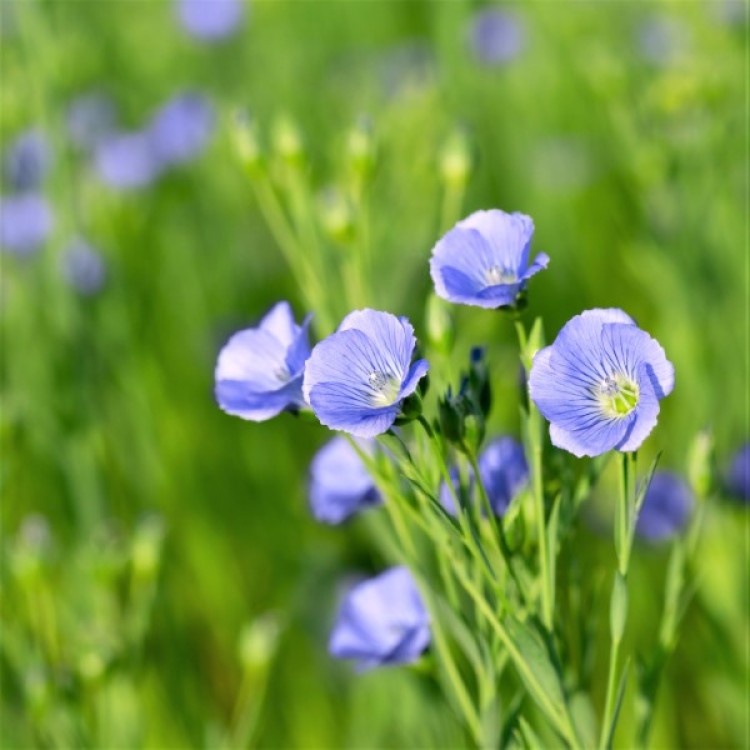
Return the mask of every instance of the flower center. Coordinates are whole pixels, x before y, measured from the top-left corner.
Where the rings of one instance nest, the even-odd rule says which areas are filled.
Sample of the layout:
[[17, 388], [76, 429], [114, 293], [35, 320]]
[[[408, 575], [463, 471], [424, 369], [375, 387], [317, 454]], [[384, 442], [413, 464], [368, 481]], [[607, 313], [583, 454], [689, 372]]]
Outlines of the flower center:
[[281, 382], [285, 383], [289, 381], [291, 377], [289, 370], [284, 366], [280, 366], [275, 369], [273, 374], [276, 379]]
[[517, 275], [514, 271], [495, 265], [485, 271], [485, 280], [487, 284], [491, 286], [516, 283], [518, 279]]
[[605, 414], [610, 417], [616, 418], [623, 417], [631, 413], [638, 403], [639, 399], [639, 388], [637, 383], [623, 374], [616, 373], [605, 378], [596, 388], [596, 396]]
[[398, 397], [400, 390], [400, 384], [399, 380], [390, 374], [379, 371], [372, 371], [368, 377], [368, 384], [372, 390], [371, 399], [374, 406], [389, 406], [393, 404]]

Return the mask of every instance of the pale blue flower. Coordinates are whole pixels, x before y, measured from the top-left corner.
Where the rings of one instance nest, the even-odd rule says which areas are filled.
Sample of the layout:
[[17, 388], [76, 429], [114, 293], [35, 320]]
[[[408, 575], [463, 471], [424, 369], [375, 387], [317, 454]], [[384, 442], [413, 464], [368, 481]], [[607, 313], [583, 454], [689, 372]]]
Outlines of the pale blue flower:
[[404, 567], [394, 567], [373, 578], [356, 585], [345, 598], [329, 641], [329, 651], [334, 657], [355, 660], [360, 671], [378, 666], [410, 663], [416, 661], [430, 643], [430, 630], [429, 617], [417, 587], [408, 569]]
[[[346, 438], [342, 436], [336, 436], [320, 449], [313, 459], [310, 469], [309, 500], [313, 515], [317, 520], [331, 524], [339, 524], [360, 510], [381, 503], [381, 498], [374, 482], [361, 458]], [[359, 441], [360, 449], [371, 454], [374, 450], [374, 444], [370, 441]]]
[[16, 191], [27, 191], [39, 188], [49, 170], [52, 159], [52, 153], [48, 140], [39, 129], [31, 129], [22, 133], [8, 146], [4, 155], [4, 168], [5, 176], [11, 188]]
[[179, 21], [185, 30], [194, 37], [203, 41], [216, 41], [226, 38], [237, 30], [243, 18], [244, 13], [243, 0], [177, 0], [177, 12]]
[[674, 369], [660, 344], [637, 326], [627, 314], [617, 309], [594, 309], [575, 316], [561, 330], [554, 343], [535, 354], [529, 378], [530, 396], [544, 417], [550, 421], [550, 436], [553, 444], [578, 456], [596, 456], [613, 449], [625, 452], [637, 450], [656, 425], [659, 412], [659, 401], [672, 391], [674, 384]]
[[152, 184], [161, 173], [161, 165], [154, 148], [154, 144], [148, 131], [111, 133], [97, 143], [94, 152], [94, 163], [97, 174], [104, 183], [116, 189], [128, 190], [142, 188]]
[[487, 65], [499, 65], [507, 62], [518, 56], [525, 44], [525, 31], [517, 16], [504, 10], [493, 8], [487, 8], [476, 13], [471, 22], [470, 33], [470, 41], [473, 53], [480, 63]]
[[686, 482], [673, 472], [662, 471], [654, 474], [647, 491], [637, 519], [636, 532], [640, 537], [650, 541], [659, 541], [667, 539], [678, 533], [688, 520], [694, 503], [692, 491]]
[[77, 238], [64, 249], [61, 258], [61, 271], [64, 278], [71, 288], [83, 296], [92, 296], [99, 292], [103, 286], [106, 278], [106, 266], [100, 253], [88, 243], [81, 238]]
[[750, 503], [750, 443], [746, 443], [743, 447], [739, 449], [733, 458], [730, 466], [726, 484], [730, 495], [746, 503]]
[[214, 113], [212, 104], [204, 95], [194, 92], [186, 92], [175, 96], [157, 111], [149, 127], [149, 134], [154, 155], [161, 167], [165, 167], [186, 162], [198, 156], [206, 146], [213, 131], [214, 123]]
[[40, 249], [50, 236], [54, 223], [52, 209], [44, 197], [35, 193], [25, 193], [17, 195], [0, 197], [0, 248], [20, 256], [29, 255]]
[[416, 343], [413, 328], [406, 318], [399, 318], [388, 313], [366, 309], [350, 313], [341, 324], [338, 331], [315, 346], [305, 369], [303, 390], [305, 398], [322, 424], [336, 430], [341, 430], [362, 438], [369, 438], [385, 432], [391, 427], [398, 416], [403, 399], [412, 394], [430, 366], [425, 359], [411, 363]]
[[302, 396], [302, 375], [310, 352], [308, 338], [309, 315], [300, 325], [296, 325], [290, 305], [283, 301], [276, 304], [262, 319], [257, 327], [235, 333], [220, 352], [215, 373], [215, 393], [218, 404], [223, 411], [250, 421], [265, 421], [285, 411], [305, 406]]
[[451, 302], [489, 308], [512, 305], [531, 277], [547, 266], [550, 257], [541, 252], [529, 266], [529, 249], [534, 230], [532, 218], [520, 213], [508, 214], [500, 210], [476, 211], [460, 222], [437, 243], [432, 252], [430, 271], [438, 295]]

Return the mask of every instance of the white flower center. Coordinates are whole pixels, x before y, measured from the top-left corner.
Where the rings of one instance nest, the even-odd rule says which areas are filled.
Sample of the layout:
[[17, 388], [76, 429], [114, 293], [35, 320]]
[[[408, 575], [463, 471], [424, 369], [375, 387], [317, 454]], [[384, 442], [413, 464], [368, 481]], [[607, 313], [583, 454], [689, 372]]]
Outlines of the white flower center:
[[397, 400], [400, 390], [400, 381], [389, 373], [385, 373], [380, 371], [372, 371], [368, 376], [368, 384], [372, 392], [370, 398], [373, 405], [379, 407], [392, 405]]
[[518, 281], [517, 275], [514, 271], [495, 265], [485, 271], [485, 280], [488, 286], [492, 286], [504, 284], [512, 284]]

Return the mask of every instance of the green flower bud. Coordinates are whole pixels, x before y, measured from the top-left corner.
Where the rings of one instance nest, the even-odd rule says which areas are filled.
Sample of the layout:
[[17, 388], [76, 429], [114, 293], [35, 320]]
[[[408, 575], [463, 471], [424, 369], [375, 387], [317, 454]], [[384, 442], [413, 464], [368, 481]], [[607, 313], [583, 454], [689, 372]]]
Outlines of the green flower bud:
[[366, 118], [360, 118], [359, 122], [349, 130], [347, 135], [346, 150], [349, 162], [354, 173], [361, 178], [368, 176], [373, 170], [375, 158], [375, 151], [371, 125]]
[[444, 397], [438, 401], [438, 417], [441, 431], [446, 440], [459, 445], [463, 440], [465, 435], [465, 428], [464, 421], [466, 413], [465, 410], [465, 402], [462, 396], [453, 397], [450, 387]]
[[688, 451], [688, 479], [697, 498], [705, 498], [710, 494], [715, 484], [715, 448], [713, 435], [708, 429], [698, 432], [692, 442]]
[[256, 175], [262, 166], [262, 150], [260, 145], [257, 124], [246, 111], [241, 110], [235, 113], [230, 129], [230, 135], [236, 153], [242, 166], [248, 175]]
[[432, 292], [428, 299], [426, 317], [427, 336], [430, 346], [439, 353], [447, 356], [451, 352], [455, 339], [455, 329], [453, 311], [449, 304]]
[[156, 574], [160, 560], [163, 540], [165, 532], [164, 524], [161, 518], [155, 515], [150, 515], [141, 522], [135, 532], [131, 549], [133, 572], [135, 576], [146, 579], [151, 578]]
[[465, 447], [471, 454], [476, 455], [479, 451], [485, 436], [485, 423], [483, 417], [478, 414], [470, 414], [464, 419], [465, 435], [463, 443]]
[[456, 129], [448, 138], [440, 154], [440, 171], [444, 184], [449, 187], [456, 188], [464, 187], [467, 183], [471, 167], [471, 157], [468, 137], [463, 129]]
[[319, 213], [321, 224], [330, 238], [337, 242], [346, 244], [352, 240], [354, 223], [351, 207], [341, 191], [335, 188], [330, 188], [323, 192], [318, 200]]
[[281, 627], [278, 617], [272, 613], [267, 613], [244, 627], [240, 635], [239, 648], [239, 660], [244, 669], [249, 672], [256, 672], [266, 667], [275, 653], [278, 643]]
[[281, 116], [276, 119], [272, 127], [271, 136], [273, 146], [275, 153], [285, 161], [291, 164], [296, 164], [301, 162], [304, 158], [304, 154], [301, 134], [295, 122], [289, 116]]

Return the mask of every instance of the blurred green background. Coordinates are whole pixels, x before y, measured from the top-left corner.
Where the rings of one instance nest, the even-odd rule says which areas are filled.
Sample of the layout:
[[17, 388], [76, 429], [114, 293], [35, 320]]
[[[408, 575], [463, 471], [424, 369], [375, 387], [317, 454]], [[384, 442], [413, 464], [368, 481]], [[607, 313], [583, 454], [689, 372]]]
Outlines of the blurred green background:
[[[52, 144], [52, 166], [43, 188], [55, 214], [54, 230], [42, 249], [25, 257], [3, 251], [1, 258], [2, 392], [1, 743], [6, 747], [459, 747], [467, 741], [429, 676], [417, 670], [386, 670], [359, 676], [327, 657], [325, 643], [338, 598], [350, 575], [383, 567], [367, 540], [364, 519], [336, 529], [314, 524], [306, 508], [306, 470], [313, 452], [328, 436], [323, 428], [285, 416], [264, 425], [221, 414], [212, 397], [215, 356], [230, 333], [253, 322], [280, 297], [302, 314], [301, 296], [261, 216], [227, 134], [229, 112], [247, 106], [263, 134], [280, 114], [292, 118], [302, 132], [311, 182], [320, 191], [342, 179], [346, 133], [361, 117], [369, 118], [378, 156], [368, 200], [375, 269], [367, 305], [411, 316], [420, 336], [429, 278], [427, 260], [440, 231], [439, 154], [457, 125], [473, 145], [473, 169], [462, 213], [493, 207], [528, 212], [537, 224], [533, 248], [551, 255], [550, 269], [532, 282], [529, 314], [542, 315], [550, 339], [570, 316], [592, 306], [621, 306], [664, 345], [678, 376], [647, 450], [664, 450], [663, 465], [684, 471], [695, 431], [709, 426], [715, 434], [720, 469], [747, 436], [748, 328], [746, 95], [747, 7], [729, 2], [553, 2], [494, 5], [513, 17], [515, 35], [500, 60], [484, 59], [471, 33], [481, 6], [470, 2], [252, 2], [228, 37], [210, 43], [186, 32], [172, 2], [1, 2], [0, 132], [4, 148], [25, 128], [40, 127]], [[748, 523], [744, 509], [719, 496], [707, 513], [693, 602], [661, 693], [654, 747], [748, 747], [747, 689]], [[139, 189], [118, 190], [101, 183], [88, 157], [72, 148], [65, 132], [71, 100], [91, 90], [107, 92], [117, 105], [121, 128], [138, 128], [171, 94], [189, 89], [202, 92], [214, 104], [215, 126], [204, 152]], [[512, 326], [503, 317], [465, 308], [458, 311], [457, 361], [473, 343], [487, 343], [496, 386], [495, 430], [517, 432], [517, 365]], [[666, 551], [641, 548], [634, 565], [632, 648], [647, 650], [659, 615]], [[107, 279], [97, 294], [78, 295], [60, 273], [61, 251], [74, 235], [83, 235], [104, 257]], [[611, 540], [582, 526], [577, 543], [592, 578], [612, 568]], [[323, 279], [327, 295], [343, 300], [339, 280]], [[604, 592], [591, 613], [607, 613]], [[606, 515], [607, 482], [598, 499]]]

